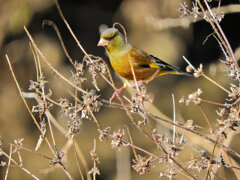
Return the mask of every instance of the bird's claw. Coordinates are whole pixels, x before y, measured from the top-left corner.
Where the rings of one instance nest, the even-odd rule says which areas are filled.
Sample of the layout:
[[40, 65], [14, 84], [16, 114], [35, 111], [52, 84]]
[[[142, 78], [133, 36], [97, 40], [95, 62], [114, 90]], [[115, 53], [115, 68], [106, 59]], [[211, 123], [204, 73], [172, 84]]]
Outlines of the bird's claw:
[[120, 88], [115, 91], [109, 101], [110, 101], [110, 106], [112, 102], [112, 101], [115, 97], [119, 98], [119, 93], [120, 95], [121, 91], [126, 87], [124, 86]]

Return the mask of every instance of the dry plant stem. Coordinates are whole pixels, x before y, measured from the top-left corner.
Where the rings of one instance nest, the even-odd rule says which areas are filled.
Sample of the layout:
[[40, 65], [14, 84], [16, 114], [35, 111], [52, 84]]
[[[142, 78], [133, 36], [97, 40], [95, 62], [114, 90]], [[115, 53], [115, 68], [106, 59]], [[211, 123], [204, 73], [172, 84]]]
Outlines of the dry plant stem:
[[[128, 127], [127, 128], [126, 126], [129, 137], [130, 142], [133, 146], [133, 142], [130, 131]], [[137, 153], [136, 152], [135, 147], [131, 146], [134, 154], [135, 158], [138, 159]]]
[[[119, 95], [119, 99], [118, 99], [123, 107], [127, 115], [130, 119], [131, 121], [137, 128], [141, 133], [149, 139], [155, 144], [156, 144], [157, 147], [160, 147], [165, 154], [168, 155], [167, 151], [166, 151], [162, 145], [157, 142], [146, 132], [141, 128], [141, 125], [140, 127], [136, 121], [135, 123], [135, 121], [131, 115], [130, 111], [128, 109], [124, 104], [121, 97]], [[195, 176], [190, 173], [190, 171], [189, 171], [174, 159], [175, 158], [170, 157], [171, 160], [184, 171], [194, 179], [198, 179]]]
[[8, 163], [6, 172], [4, 180], [7, 180], [9, 169], [11, 163], [12, 155], [12, 145], [10, 145], [10, 150], [9, 154], [10, 154], [8, 159]]
[[[199, 180], [199, 178], [193, 175], [189, 170], [184, 167], [177, 161], [172, 157], [170, 156], [168, 157], [178, 166], [190, 176], [194, 179], [197, 180]], [[168, 153], [162, 145], [160, 142], [159, 145], [165, 154], [168, 155]]]
[[148, 151], [141, 148], [132, 144], [129, 144], [130, 147], [131, 145], [131, 147], [136, 149], [144, 153], [149, 155], [150, 156], [157, 158], [159, 157], [149, 152]]
[[[88, 54], [86, 52], [83, 48], [74, 34], [71, 29], [69, 25], [64, 17], [62, 13], [59, 5], [57, 1], [58, 0], [54, 0], [54, 1], [56, 5], [60, 15], [70, 32], [74, 38], [78, 45], [81, 49], [84, 54], [92, 61]], [[146, 136], [149, 138], [156, 144], [156, 143], [151, 136], [148, 135], [134, 120], [131, 115], [129, 111], [125, 106], [121, 98], [119, 98], [119, 100], [124, 108], [125, 111], [130, 119], [133, 123], [140, 131], [141, 132]], [[188, 174], [195, 179], [195, 177], [186, 169], [180, 165], [179, 167], [180, 167]], [[41, 53], [40, 55], [43, 57], [43, 56]], [[174, 162], [176, 161], [174, 158]], [[97, 125], [99, 125], [98, 123]], [[48, 65], [48, 62], [47, 63]], [[138, 86], [137, 87], [138, 89]]]
[[[228, 160], [229, 163], [232, 167], [233, 165], [233, 164], [229, 156], [225, 150], [223, 148], [223, 151]], [[233, 171], [235, 175], [238, 180], [240, 179], [237, 173], [235, 168], [231, 168]]]
[[[228, 133], [228, 138], [224, 140], [226, 141], [222, 142], [226, 145], [224, 146], [230, 146], [231, 143], [233, 138], [234, 138], [237, 132], [232, 131]], [[226, 156], [228, 161], [228, 163], [232, 166], [233, 166], [232, 162], [229, 156], [226, 151], [223, 147], [221, 147], [222, 153], [223, 151]], [[233, 171], [237, 179], [239, 180], [240, 178], [239, 178], [235, 168], [231, 168]], [[213, 171], [217, 171], [218, 170], [213, 167]], [[239, 163], [235, 161], [235, 164], [237, 164]], [[220, 156], [220, 153], [219, 154]]]
[[[94, 139], [94, 146], [93, 151], [95, 154], [96, 150], [96, 139]], [[97, 169], [96, 162], [97, 161], [93, 161], [94, 165], [94, 169]], [[93, 173], [93, 180], [96, 180], [96, 173]]]
[[[221, 89], [225, 91], [226, 93], [230, 94], [230, 91], [229, 91], [222, 86], [221, 85], [210, 78], [203, 73], [201, 75], [208, 80], [217, 86]], [[189, 62], [185, 56], [183, 56], [183, 58], [192, 68], [196, 73], [197, 69]]]
[[224, 106], [224, 104], [219, 103], [207, 100], [205, 100], [201, 99], [200, 101], [202, 102], [211, 104], [220, 106]]
[[[178, 127], [179, 128], [183, 129], [190, 132], [203, 138], [211, 142], [215, 143], [216, 141], [213, 139], [200, 133], [197, 131], [190, 129], [186, 127], [182, 124], [177, 123], [173, 123], [173, 122], [166, 119], [160, 117], [151, 113], [147, 112], [147, 116], [148, 115], [151, 117], [155, 118], [156, 120], [160, 120], [168, 124], [174, 125]], [[218, 142], [217, 144], [219, 145], [240, 159], [240, 155], [239, 154], [228, 147]], [[116, 105], [107, 106], [110, 107], [119, 108], [124, 109], [124, 107], [119, 104], [114, 104]], [[199, 126], [195, 126], [202, 129], [203, 129], [203, 128]], [[102, 100], [104, 101], [102, 102], [108, 102], [106, 101]], [[127, 108], [126, 106], [125, 108]], [[114, 107], [115, 106], [117, 107]]]
[[73, 143], [74, 153], [75, 157], [78, 169], [80, 175], [82, 180], [84, 180], [84, 177], [82, 171], [80, 167], [79, 161], [77, 155], [76, 149], [76, 145], [74, 144], [76, 144], [75, 137], [73, 137], [72, 141], [73, 139]]
[[[214, 21], [214, 24], [207, 14], [202, 5], [200, 1], [201, 0], [197, 0], [197, 2], [203, 13], [212, 27], [214, 31], [217, 35], [223, 45], [225, 49], [228, 53], [229, 57], [230, 55], [232, 59], [235, 64], [236, 67], [238, 67], [238, 64], [234, 56], [233, 52], [229, 43], [227, 39], [218, 22], [215, 17], [206, 0], [204, 0], [205, 4], [206, 5], [208, 9], [210, 14]], [[217, 25], [218, 29], [216, 28]], [[220, 30], [220, 34], [219, 32]], [[216, 23], [216, 26], [215, 25]]]
[[48, 62], [46, 58], [39, 49], [33, 39], [25, 26], [24, 25], [24, 29], [33, 45], [33, 46], [36, 50], [39, 55], [41, 56], [44, 61], [49, 67], [53, 72], [70, 85], [78, 90], [83, 93], [86, 94], [87, 92], [81, 88], [75, 85], [66, 78], [60, 74], [57, 70], [53, 68], [51, 64]]
[[210, 131], [210, 133], [213, 133], [214, 131], [210, 122], [208, 118], [207, 117], [207, 116], [204, 111], [201, 105], [202, 104], [198, 104], [198, 106], [201, 112], [209, 127]]
[[209, 162], [207, 173], [205, 180], [211, 179], [211, 177], [210, 173], [212, 170], [212, 162], [214, 155], [215, 150], [217, 145], [218, 139], [219, 141], [219, 136], [218, 136], [214, 145], [213, 150], [211, 154], [211, 156]]
[[[168, 155], [167, 151], [166, 151], [162, 145], [157, 142], [147, 133], [138, 125], [138, 122], [137, 124], [131, 115], [129, 111], [125, 106], [123, 102], [121, 97], [119, 95], [119, 100], [124, 108], [125, 111], [128, 116], [133, 124], [138, 128], [140, 132], [153, 142], [158, 148], [160, 147], [165, 154]], [[172, 157], [169, 157], [173, 162], [189, 175], [194, 179], [198, 179], [193, 175], [192, 175], [190, 171], [189, 171], [179, 163]]]
[[[88, 59], [92, 62], [93, 62], [93, 61], [86, 51], [84, 49], [76, 37], [67, 21], [64, 16], [58, 3], [58, 0], [54, 0], [54, 2], [60, 15], [60, 16], [64, 22], [67, 27], [69, 31], [73, 37], [77, 44]], [[110, 78], [110, 80], [112, 83], [110, 83], [111, 85], [114, 89], [116, 91], [117, 89], [114, 83], [113, 82], [113, 80], [109, 69], [105, 61], [103, 61], [107, 69], [108, 74]], [[101, 76], [109, 83], [109, 82], [101, 72]], [[64, 43], [62, 43], [62, 47], [65, 49], [66, 49], [64, 45]], [[68, 54], [66, 50], [65, 52], [68, 57]]]
[[213, 176], [219, 178], [217, 179], [219, 180], [219, 179], [224, 180], [226, 180], [224, 178], [217, 175], [216, 173], [212, 172], [215, 176]]
[[[173, 120], [174, 124], [176, 123], [176, 119], [175, 108], [175, 103], [174, 94], [172, 94], [173, 108]], [[176, 127], [177, 126], [173, 125], [173, 145], [175, 142], [176, 128]]]
[[207, 7], [214, 21], [214, 22], [218, 28], [219, 32], [220, 31], [222, 38], [223, 36], [224, 42], [225, 42], [227, 47], [227, 52], [228, 50], [229, 54], [232, 58], [236, 66], [239, 70], [238, 64], [236, 60], [232, 49], [227, 38], [226, 38], [225, 34], [222, 29], [218, 21], [215, 17], [212, 11], [209, 6], [208, 2], [205, 0], [204, 0], [205, 4]]
[[230, 91], [229, 91], [222, 86], [220, 84], [213, 80], [209, 77], [203, 73], [202, 76], [217, 86], [221, 89], [228, 93], [229, 95], [230, 93]]
[[[134, 80], [135, 85], [138, 93], [140, 94], [140, 92], [136, 78], [135, 72], [133, 66], [130, 55], [128, 52], [128, 57], [131, 68], [132, 73]], [[124, 37], [127, 45], [128, 43], [127, 36], [125, 28], [119, 23], [117, 22], [118, 23], [114, 23], [113, 26], [114, 27], [117, 25], [119, 25], [122, 29], [124, 33]], [[148, 124], [151, 131], [152, 133], [153, 131], [153, 129], [151, 124], [148, 118], [147, 117], [145, 110], [144, 112], [143, 110], [144, 118], [148, 119], [147, 120]], [[141, 102], [142, 107], [144, 108], [144, 104], [145, 103]]]
[[88, 175], [89, 170], [87, 162], [82, 152], [77, 143], [75, 143], [75, 149], [78, 156], [83, 166], [85, 173], [87, 177], [87, 180], [91, 180], [91, 177], [89, 173]]
[[6, 154], [3, 150], [1, 153], [5, 155], [3, 156], [5, 156], [12, 161], [15, 165], [21, 169], [33, 178], [33, 179], [38, 180], [40, 180], [38, 178], [29, 171], [22, 166], [19, 165], [14, 159], [10, 158], [11, 157], [7, 155], [9, 154]]
[[[177, 123], [175, 124], [171, 121], [169, 121], [165, 119], [160, 117], [148, 112], [147, 114], [152, 117], [158, 120], [160, 120], [169, 124], [171, 124], [183, 129], [199, 136], [211, 142], [215, 143], [217, 141], [203, 134], [199, 133], [199, 132], [188, 128], [181, 124]], [[229, 152], [234, 155], [240, 159], [240, 154], [239, 154], [230, 148], [226, 146], [225, 145], [218, 142], [216, 143], [225, 149]]]
[[[45, 114], [47, 117], [53, 124], [62, 134], [66, 134], [67, 132], [56, 120], [52, 115], [50, 112], [51, 111], [46, 110], [45, 113]], [[29, 98], [34, 99], [38, 102], [37, 94], [34, 92], [22, 92], [24, 98]], [[59, 105], [59, 104], [47, 97], [45, 98], [57, 105], [61, 107], [63, 107]]]
[[72, 176], [71, 175], [66, 169], [67, 168], [65, 168], [62, 166], [61, 166], [67, 177], [71, 180], [73, 180]]
[[[6, 58], [9, 65], [10, 69], [11, 72], [15, 82], [19, 91], [21, 97], [25, 105], [25, 106], [30, 114], [34, 121], [41, 133], [43, 136], [43, 133], [39, 125], [34, 116], [29, 108], [27, 103], [24, 97], [23, 96], [21, 89], [17, 81], [16, 77], [14, 73], [9, 59], [7, 55], [6, 54]], [[48, 145], [54, 156], [59, 159], [58, 154], [58, 152], [56, 155], [48, 140], [46, 136], [45, 138], [44, 138]], [[63, 169], [65, 173], [69, 179], [73, 179], [72, 178], [68, 171], [66, 171], [65, 167], [60, 161], [61, 166]], [[55, 148], [56, 150], [56, 145]]]
[[191, 179], [191, 177], [190, 177], [178, 170], [178, 172], [184, 176], [189, 179]]
[[[193, 20], [192, 15], [187, 15], [183, 17], [173, 18], [166, 18], [162, 19], [156, 18], [152, 16], [147, 16], [146, 18], [147, 24], [152, 26], [154, 30], [156, 30], [158, 31], [176, 27], [180, 27], [187, 28], [191, 25], [190, 24], [198, 22], [204, 20], [204, 18], [199, 16], [193, 23]], [[229, 5], [222, 7], [220, 7], [221, 12], [225, 13], [223, 14], [232, 13], [239, 13], [240, 9], [240, 5], [236, 4], [232, 4], [234, 5]], [[215, 11], [220, 8], [219, 7], [217, 8], [213, 8], [210, 10]], [[207, 11], [206, 11], [207, 13], [209, 12]]]
[[84, 56], [87, 56], [89, 60], [93, 62], [93, 61], [88, 54], [84, 49], [73, 32], [70, 26], [64, 16], [59, 5], [58, 0], [53, 0], [55, 4], [60, 15], [60, 16], [64, 22], [68, 29], [71, 34], [79, 47], [80, 47], [81, 51], [86, 55]]
[[[49, 157], [38, 152], [32, 150], [24, 147], [22, 145], [21, 150], [24, 150], [30, 152], [34, 154], [42, 157], [49, 160], [51, 160], [53, 159]], [[7, 143], [13, 146], [16, 146], [16, 144]]]
[[91, 110], [90, 109], [90, 113], [92, 117], [97, 125], [98, 129], [102, 130], [102, 129], [95, 116]]
[[[16, 84], [21, 97], [25, 105], [25, 106], [30, 114], [35, 123], [42, 135], [44, 135], [44, 134], [41, 129], [36, 119], [29, 108], [29, 107], [23, 95], [20, 87], [17, 80], [11, 65], [10, 61], [8, 57], [8, 55], [6, 55], [6, 58], [11, 72], [14, 80]], [[45, 140], [49, 147], [55, 157], [57, 157], [47, 138], [46, 136], [45, 139]]]
[[53, 21], [48, 20], [44, 20], [42, 26], [45, 27], [43, 26], [48, 25], [50, 26], [54, 29], [57, 35], [62, 47], [65, 54], [72, 65], [74, 66], [74, 63], [66, 48], [66, 47], [63, 41], [60, 33], [57, 27]]
[[20, 151], [17, 152], [19, 159], [19, 165], [22, 166], [23, 164], [22, 158], [20, 152]]
[[36, 72], [38, 78], [40, 76], [39, 71], [38, 61], [39, 63], [38, 59], [37, 61], [38, 57], [37, 54], [34, 49], [32, 44], [31, 43], [30, 41], [29, 44], [29, 45], [33, 55], [33, 58], [35, 62]]
[[[50, 132], [52, 139], [53, 145], [54, 145], [57, 156], [59, 156], [59, 155], [55, 141], [55, 140], [52, 128], [51, 123], [51, 121], [48, 117], [50, 116], [47, 116], [48, 123]], [[48, 115], [49, 113], [49, 112], [48, 110], [47, 112], [44, 113]]]

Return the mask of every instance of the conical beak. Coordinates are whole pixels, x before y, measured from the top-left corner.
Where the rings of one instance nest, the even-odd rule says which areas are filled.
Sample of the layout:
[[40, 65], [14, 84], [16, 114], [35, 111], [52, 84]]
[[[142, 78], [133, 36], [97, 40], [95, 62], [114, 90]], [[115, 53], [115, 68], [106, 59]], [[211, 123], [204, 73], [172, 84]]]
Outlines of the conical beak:
[[101, 38], [98, 43], [97, 46], [103, 46], [103, 47], [108, 45], [109, 41], [103, 38]]

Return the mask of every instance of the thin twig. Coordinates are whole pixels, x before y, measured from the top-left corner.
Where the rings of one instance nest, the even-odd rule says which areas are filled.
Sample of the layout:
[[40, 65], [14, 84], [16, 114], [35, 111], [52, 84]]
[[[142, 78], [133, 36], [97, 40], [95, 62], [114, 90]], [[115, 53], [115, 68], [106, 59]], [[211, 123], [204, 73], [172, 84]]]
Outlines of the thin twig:
[[80, 167], [79, 161], [77, 155], [76, 147], [75, 143], [76, 145], [75, 137], [73, 137], [73, 143], [74, 153], [77, 164], [78, 170], [82, 180], [84, 180], [84, 177], [82, 171]]
[[[14, 80], [16, 84], [20, 95], [25, 105], [25, 107], [26, 107], [34, 122], [38, 128], [42, 135], [44, 135], [44, 133], [43, 133], [41, 128], [36, 119], [32, 113], [24, 97], [19, 84], [17, 80], [14, 72], [12, 68], [11, 63], [9, 59], [8, 55], [6, 55], [6, 58], [11, 72]], [[56, 157], [56, 155], [47, 138], [45, 138], [45, 140], [47, 143], [54, 156]]]
[[24, 29], [28, 36], [34, 47], [38, 53], [42, 58], [44, 61], [55, 74], [56, 72], [56, 76], [57, 75], [62, 79], [72, 86], [73, 87], [80, 91], [81, 92], [86, 94], [87, 92], [81, 88], [75, 85], [66, 78], [54, 68], [53, 67], [48, 61], [45, 56], [44, 56], [40, 50], [37, 46], [29, 32], [25, 26], [24, 25]]
[[[189, 128], [185, 127], [183, 124], [177, 123], [174, 124], [173, 122], [165, 119], [153, 114], [148, 112], [147, 114], [152, 117], [156, 119], [160, 120], [169, 124], [171, 124], [183, 129], [199, 136], [211, 142], [215, 143], [217, 141], [203, 134], [199, 133], [199, 132]], [[216, 143], [225, 149], [229, 152], [234, 155], [240, 159], [240, 154], [239, 154], [230, 148], [221, 143], [218, 142]]]
[[3, 150], [1, 153], [5, 155], [3, 156], [5, 156], [12, 161], [15, 165], [21, 169], [33, 178], [33, 179], [38, 180], [40, 179], [38, 178], [29, 171], [22, 166], [19, 165], [14, 159], [10, 158], [11, 157], [7, 155], [9, 154], [6, 154]]
[[[175, 107], [175, 103], [174, 94], [172, 94], [173, 108], [173, 119], [174, 125], [176, 122], [176, 118]], [[176, 127], [177, 126], [173, 125], [173, 145], [175, 141], [176, 130]]]
[[215, 132], [214, 131], [210, 122], [205, 112], [204, 111], [202, 106], [200, 105], [202, 104], [198, 104], [198, 106], [201, 112], [209, 127], [211, 133]]
[[215, 150], [217, 145], [218, 139], [219, 141], [219, 136], [218, 136], [215, 143], [212, 151], [211, 156], [209, 160], [209, 164], [207, 174], [205, 180], [211, 179], [210, 172], [212, 168], [212, 162], [214, 155]]
[[[210, 78], [203, 73], [201, 75], [208, 80], [217, 86], [221, 89], [228, 93], [229, 95], [230, 93], [230, 91], [229, 91], [222, 86], [221, 85]], [[183, 56], [183, 58], [191, 67], [194, 71], [197, 71], [197, 69], [189, 62], [185, 56]]]
[[4, 180], [7, 180], [8, 172], [9, 172], [9, 168], [11, 163], [12, 153], [12, 145], [10, 145], [10, 150], [9, 154], [11, 154], [9, 156], [7, 168]]

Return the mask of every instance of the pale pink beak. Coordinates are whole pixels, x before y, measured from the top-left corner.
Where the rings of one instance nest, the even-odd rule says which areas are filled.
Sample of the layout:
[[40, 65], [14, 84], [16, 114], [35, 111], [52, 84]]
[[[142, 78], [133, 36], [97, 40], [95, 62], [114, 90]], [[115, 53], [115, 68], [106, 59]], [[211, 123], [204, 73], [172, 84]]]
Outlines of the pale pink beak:
[[101, 38], [98, 43], [97, 46], [103, 46], [103, 47], [108, 45], [109, 41], [103, 38]]

